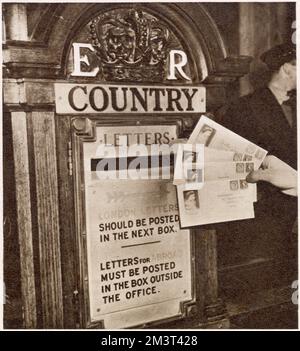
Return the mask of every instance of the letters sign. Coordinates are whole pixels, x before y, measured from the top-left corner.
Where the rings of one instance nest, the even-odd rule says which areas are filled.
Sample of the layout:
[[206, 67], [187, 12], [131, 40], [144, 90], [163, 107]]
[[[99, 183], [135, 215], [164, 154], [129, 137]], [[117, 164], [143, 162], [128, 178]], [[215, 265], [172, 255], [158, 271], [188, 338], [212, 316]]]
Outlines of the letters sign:
[[96, 142], [83, 142], [85, 205], [86, 249], [87, 253], [89, 317], [91, 322], [103, 321], [105, 328], [123, 328], [180, 316], [182, 312], [180, 307], [183, 302], [192, 301], [192, 273], [190, 231], [179, 229], [178, 211], [175, 187], [170, 180], [128, 180], [124, 179], [104, 180], [97, 179], [93, 161], [97, 155], [97, 147], [105, 140], [112, 142], [116, 139], [116, 135], [127, 135], [129, 143], [137, 142], [135, 135], [139, 134], [143, 143], [147, 133], [149, 141], [154, 141], [158, 134], [162, 136], [159, 140], [163, 143], [176, 138], [176, 126], [101, 127], [96, 126]]

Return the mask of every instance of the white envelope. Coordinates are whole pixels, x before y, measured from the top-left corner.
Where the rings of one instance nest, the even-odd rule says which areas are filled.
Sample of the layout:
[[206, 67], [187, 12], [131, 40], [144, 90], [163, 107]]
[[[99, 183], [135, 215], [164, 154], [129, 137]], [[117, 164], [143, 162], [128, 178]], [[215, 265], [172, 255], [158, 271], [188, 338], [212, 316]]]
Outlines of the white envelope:
[[203, 144], [207, 147], [217, 149], [230, 151], [234, 152], [239, 156], [243, 155], [242, 161], [253, 161], [255, 164], [255, 169], [258, 169], [266, 155], [267, 155], [267, 151], [244, 138], [226, 128], [203, 115], [202, 115], [199, 120], [188, 141], [188, 143], [195, 144]]
[[239, 180], [228, 180], [224, 181], [215, 181], [205, 182], [201, 190], [187, 190], [184, 185], [177, 186], [177, 193], [180, 216], [180, 224], [182, 228], [213, 223], [225, 222], [245, 219], [254, 218], [253, 197], [253, 188], [251, 187], [241, 188]]

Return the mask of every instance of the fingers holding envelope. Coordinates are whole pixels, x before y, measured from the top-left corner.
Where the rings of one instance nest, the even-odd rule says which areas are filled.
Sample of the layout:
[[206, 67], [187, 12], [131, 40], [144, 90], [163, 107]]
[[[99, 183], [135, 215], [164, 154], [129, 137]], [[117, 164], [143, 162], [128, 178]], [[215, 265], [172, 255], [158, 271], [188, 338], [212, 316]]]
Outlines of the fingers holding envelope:
[[286, 194], [294, 196], [297, 196], [297, 171], [276, 157], [274, 156], [267, 156], [262, 164], [262, 168], [256, 171], [252, 171], [246, 178], [247, 182], [251, 183], [255, 183], [259, 181], [266, 181], [279, 188]]

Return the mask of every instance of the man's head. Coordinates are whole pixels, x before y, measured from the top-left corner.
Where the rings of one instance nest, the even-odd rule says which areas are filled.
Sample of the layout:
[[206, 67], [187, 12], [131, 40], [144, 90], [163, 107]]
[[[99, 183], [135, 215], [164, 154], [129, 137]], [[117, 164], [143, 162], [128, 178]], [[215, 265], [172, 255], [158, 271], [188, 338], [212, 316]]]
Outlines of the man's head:
[[273, 76], [278, 76], [282, 81], [284, 79], [287, 90], [291, 90], [296, 88], [296, 46], [291, 43], [287, 43], [278, 45], [270, 49], [261, 55], [261, 59], [268, 67], [273, 74]]

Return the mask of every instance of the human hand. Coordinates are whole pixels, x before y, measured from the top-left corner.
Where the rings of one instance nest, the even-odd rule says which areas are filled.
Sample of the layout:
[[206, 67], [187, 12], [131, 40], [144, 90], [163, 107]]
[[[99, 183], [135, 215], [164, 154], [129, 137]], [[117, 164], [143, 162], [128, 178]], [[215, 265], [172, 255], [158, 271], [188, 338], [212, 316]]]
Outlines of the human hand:
[[252, 171], [246, 178], [247, 182], [251, 183], [255, 183], [259, 181], [266, 181], [279, 188], [285, 193], [293, 196], [297, 196], [297, 171], [276, 157], [274, 156], [267, 156], [262, 164], [262, 168], [256, 171]]

